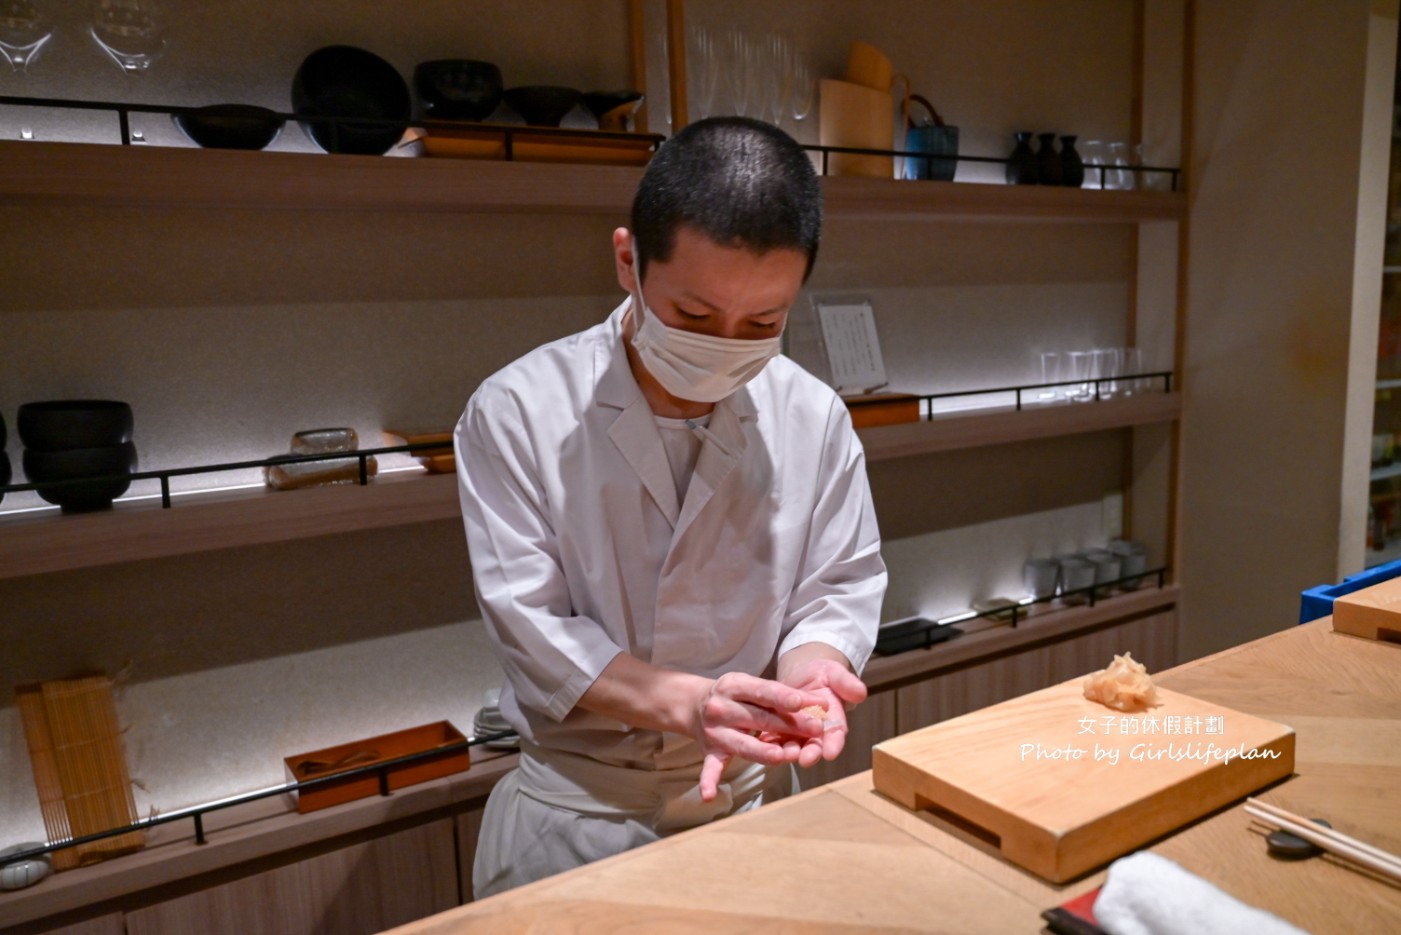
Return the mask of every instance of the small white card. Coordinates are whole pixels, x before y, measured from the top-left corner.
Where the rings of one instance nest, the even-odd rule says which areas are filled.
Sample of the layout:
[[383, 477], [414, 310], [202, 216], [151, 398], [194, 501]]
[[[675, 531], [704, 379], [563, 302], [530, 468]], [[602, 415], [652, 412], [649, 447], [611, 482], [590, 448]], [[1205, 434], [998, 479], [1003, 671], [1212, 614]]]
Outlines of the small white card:
[[884, 387], [888, 382], [877, 335], [873, 308], [869, 301], [828, 304], [819, 300], [815, 302], [821, 333], [834, 387], [840, 395], [860, 395]]

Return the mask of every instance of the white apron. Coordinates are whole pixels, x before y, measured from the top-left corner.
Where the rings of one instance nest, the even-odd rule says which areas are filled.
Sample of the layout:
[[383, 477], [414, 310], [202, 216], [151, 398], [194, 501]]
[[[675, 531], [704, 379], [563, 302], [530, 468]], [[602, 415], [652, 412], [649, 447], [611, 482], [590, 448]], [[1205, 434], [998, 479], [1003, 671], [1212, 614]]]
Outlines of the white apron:
[[699, 788], [700, 765], [666, 770], [649, 770], [612, 766], [584, 757], [523, 744], [520, 766], [502, 778], [490, 794], [473, 869], [474, 898], [479, 899], [646, 844], [668, 835], [749, 810], [798, 791], [792, 765], [769, 767], [733, 758], [722, 775], [716, 798], [708, 804], [701, 799]]

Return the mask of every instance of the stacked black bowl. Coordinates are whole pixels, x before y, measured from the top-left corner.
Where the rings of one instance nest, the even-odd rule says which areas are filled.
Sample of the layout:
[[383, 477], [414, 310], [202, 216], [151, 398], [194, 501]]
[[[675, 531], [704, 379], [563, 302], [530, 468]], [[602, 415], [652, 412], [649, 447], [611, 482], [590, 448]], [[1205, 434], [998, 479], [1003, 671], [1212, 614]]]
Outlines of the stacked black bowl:
[[17, 432], [24, 446], [23, 463], [25, 475], [43, 499], [73, 513], [104, 508], [128, 489], [137, 464], [137, 452], [132, 442], [133, 418], [130, 405], [119, 401], [74, 399], [25, 403], [18, 409]]

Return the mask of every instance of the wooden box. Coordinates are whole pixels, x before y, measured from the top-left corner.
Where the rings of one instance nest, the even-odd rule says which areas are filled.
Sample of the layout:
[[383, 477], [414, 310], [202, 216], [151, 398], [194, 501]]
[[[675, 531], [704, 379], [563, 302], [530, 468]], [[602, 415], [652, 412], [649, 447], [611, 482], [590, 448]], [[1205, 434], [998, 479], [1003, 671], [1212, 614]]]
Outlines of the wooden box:
[[919, 396], [911, 394], [882, 392], [844, 398], [855, 428], [864, 428], [919, 421]]
[[[388, 789], [394, 790], [467, 770], [470, 765], [469, 747], [461, 746], [467, 738], [447, 720], [431, 724], [288, 757], [284, 761], [289, 779], [298, 782], [324, 777], [418, 753], [449, 747], [439, 755], [388, 768]], [[378, 772], [368, 772], [297, 791], [298, 812], [305, 813], [380, 793], [380, 781]]]
[[1401, 578], [1396, 578], [1335, 598], [1333, 605], [1333, 630], [1382, 642], [1401, 644]]
[[873, 779], [876, 790], [911, 809], [927, 809], [998, 851], [1004, 858], [1056, 883], [1068, 881], [1292, 773], [1295, 735], [1290, 727], [1160, 688], [1161, 705], [1147, 711], [1127, 715], [1083, 698], [1081, 678], [985, 708], [878, 744], [873, 751]]

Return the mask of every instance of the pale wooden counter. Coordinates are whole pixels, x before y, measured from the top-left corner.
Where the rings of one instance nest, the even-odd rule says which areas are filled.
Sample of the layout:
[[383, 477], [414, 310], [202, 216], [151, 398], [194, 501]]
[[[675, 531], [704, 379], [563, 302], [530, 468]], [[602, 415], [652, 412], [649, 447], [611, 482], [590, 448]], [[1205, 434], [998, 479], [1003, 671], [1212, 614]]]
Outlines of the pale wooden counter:
[[[869, 771], [782, 802], [394, 930], [399, 935], [448, 935], [537, 931], [580, 933], [629, 931], [811, 933], [897, 932], [1008, 933], [1041, 931], [1040, 911], [1103, 883], [1103, 870], [1064, 886], [1050, 885], [1002, 860], [988, 845], [924, 813], [912, 813], [873, 792]], [[1296, 812], [1329, 819], [1335, 828], [1401, 854], [1401, 648], [1334, 634], [1327, 618], [1170, 670], [1158, 680], [1166, 687], [1293, 726], [1297, 733], [1296, 774], [1259, 795]], [[1291, 864], [1267, 857], [1261, 832], [1236, 804], [1159, 841], [1151, 848], [1231, 893], [1317, 934], [1401, 931], [1401, 887], [1347, 868], [1326, 857]]]

